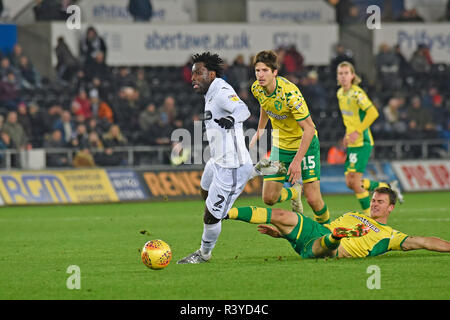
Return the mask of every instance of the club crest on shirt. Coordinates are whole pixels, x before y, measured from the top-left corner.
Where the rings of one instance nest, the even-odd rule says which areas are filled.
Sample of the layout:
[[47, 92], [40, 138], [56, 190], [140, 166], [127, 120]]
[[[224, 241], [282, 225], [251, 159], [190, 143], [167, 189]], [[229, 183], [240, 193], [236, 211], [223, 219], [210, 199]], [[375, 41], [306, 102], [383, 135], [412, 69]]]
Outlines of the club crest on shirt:
[[229, 100], [237, 102], [239, 101], [239, 97], [235, 94], [231, 94], [233, 95], [229, 95], [228, 98]]

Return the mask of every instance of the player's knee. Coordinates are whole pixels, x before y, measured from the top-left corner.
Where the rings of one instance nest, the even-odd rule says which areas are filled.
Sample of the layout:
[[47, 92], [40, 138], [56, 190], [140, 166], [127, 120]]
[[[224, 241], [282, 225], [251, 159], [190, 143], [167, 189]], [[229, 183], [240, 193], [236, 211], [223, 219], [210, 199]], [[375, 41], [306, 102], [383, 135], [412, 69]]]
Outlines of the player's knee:
[[292, 215], [294, 215], [294, 213], [290, 211], [282, 209], [272, 209], [271, 222], [274, 223], [279, 223], [284, 225], [289, 224], [290, 220], [292, 219]]
[[267, 205], [272, 206], [277, 203], [279, 196], [280, 195], [276, 195], [271, 193], [269, 194], [264, 194], [263, 197], [263, 202]]
[[215, 224], [219, 222], [221, 220], [216, 218], [209, 212], [210, 211], [206, 208], [205, 207], [204, 219], [203, 219], [205, 224]]

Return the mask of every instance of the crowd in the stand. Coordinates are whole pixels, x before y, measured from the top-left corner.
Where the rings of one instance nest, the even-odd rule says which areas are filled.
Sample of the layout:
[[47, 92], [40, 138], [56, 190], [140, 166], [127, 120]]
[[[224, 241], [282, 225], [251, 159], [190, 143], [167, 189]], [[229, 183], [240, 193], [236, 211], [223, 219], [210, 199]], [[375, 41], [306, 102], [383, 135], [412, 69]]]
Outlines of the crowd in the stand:
[[[24, 52], [18, 43], [11, 52], [0, 54], [0, 149], [63, 148], [71, 147], [77, 150], [71, 163], [67, 153], [48, 153], [47, 166], [109, 166], [125, 164], [126, 158], [118, 155], [115, 147], [135, 145], [156, 146], [171, 146], [170, 136], [175, 128], [185, 128], [194, 131], [194, 121], [200, 119], [204, 105], [203, 98], [194, 93], [190, 84], [191, 65], [189, 61], [183, 67], [111, 67], [105, 63], [108, 53], [105, 43], [94, 28], [89, 28], [80, 44], [80, 56], [75, 56], [61, 37], [55, 49], [57, 59], [56, 80], [52, 81], [40, 76], [33, 64], [32, 53]], [[443, 64], [434, 64], [427, 47], [421, 45], [408, 61], [397, 47], [382, 45], [376, 57], [377, 80], [374, 85], [369, 85], [364, 76], [362, 85], [379, 110], [380, 117], [372, 127], [375, 139], [411, 139], [448, 137], [450, 126], [449, 116], [450, 68]], [[306, 100], [322, 141], [335, 141], [344, 133], [336, 98], [337, 85], [335, 71], [338, 63], [345, 60], [355, 63], [352, 52], [341, 45], [337, 45], [334, 55], [328, 66], [312, 67], [306, 65], [302, 55], [294, 46], [277, 50], [281, 63], [279, 73], [298, 85]], [[252, 115], [245, 125], [249, 128], [256, 128], [259, 115], [259, 105], [248, 90], [255, 77], [250, 61], [241, 55], [226, 66], [225, 78], [236, 90], [249, 107]]]

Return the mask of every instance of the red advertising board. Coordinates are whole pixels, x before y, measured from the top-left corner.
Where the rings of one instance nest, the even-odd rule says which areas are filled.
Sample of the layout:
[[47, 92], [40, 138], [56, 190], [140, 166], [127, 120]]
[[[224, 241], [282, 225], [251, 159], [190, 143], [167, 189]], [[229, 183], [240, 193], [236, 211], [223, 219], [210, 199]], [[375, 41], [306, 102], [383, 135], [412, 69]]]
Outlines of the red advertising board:
[[445, 190], [450, 190], [450, 160], [422, 160], [420, 161], [396, 161], [391, 164], [396, 174], [399, 179], [404, 190], [409, 191], [422, 191]]

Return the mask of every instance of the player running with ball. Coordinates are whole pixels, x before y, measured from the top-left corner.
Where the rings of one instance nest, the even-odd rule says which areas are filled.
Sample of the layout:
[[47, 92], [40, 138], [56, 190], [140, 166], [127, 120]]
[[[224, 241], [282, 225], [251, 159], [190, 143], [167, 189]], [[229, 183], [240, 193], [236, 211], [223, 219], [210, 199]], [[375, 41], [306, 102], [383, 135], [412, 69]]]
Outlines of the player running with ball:
[[[204, 121], [211, 157], [204, 169], [201, 181], [201, 191], [206, 203], [204, 214], [204, 226], [201, 241], [201, 246], [198, 250], [177, 262], [179, 264], [193, 264], [206, 262], [211, 258], [211, 254], [221, 232], [222, 220], [226, 217], [227, 213], [243, 190], [249, 178], [258, 174], [254, 172], [251, 157], [246, 147], [243, 129], [243, 123], [250, 115], [248, 108], [244, 102], [238, 97], [234, 89], [225, 81], [221, 78], [223, 70], [223, 61], [217, 54], [205, 53], [193, 55], [192, 80], [193, 90], [205, 96]], [[270, 162], [265, 169], [271, 169], [278, 173], [278, 167], [271, 167]]]

